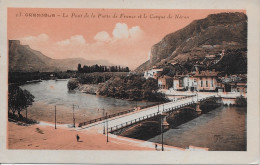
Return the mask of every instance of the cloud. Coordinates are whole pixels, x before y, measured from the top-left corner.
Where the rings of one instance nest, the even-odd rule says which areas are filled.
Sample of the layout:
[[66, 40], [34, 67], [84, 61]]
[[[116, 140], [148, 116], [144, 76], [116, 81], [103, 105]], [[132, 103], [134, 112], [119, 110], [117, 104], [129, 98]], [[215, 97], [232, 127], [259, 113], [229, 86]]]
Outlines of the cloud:
[[127, 24], [123, 23], [117, 23], [115, 26], [115, 27], [112, 33], [114, 38], [114, 39], [118, 39], [127, 38], [129, 37], [129, 32]]
[[76, 45], [85, 45], [86, 43], [86, 41], [82, 35], [76, 35], [72, 36], [68, 39], [60, 41], [57, 42], [57, 45], [61, 46]]
[[[61, 57], [65, 58], [74, 56], [81, 57], [91, 60], [105, 59], [110, 61], [112, 63], [117, 64], [126, 65], [130, 67], [135, 67], [139, 65], [147, 59], [147, 49], [151, 49], [146, 47], [141, 43], [146, 43], [146, 38], [142, 29], [138, 26], [134, 26], [129, 28], [127, 24], [123, 23], [116, 23], [114, 27], [111, 32], [105, 31], [101, 31], [96, 33], [93, 37], [92, 42], [87, 42], [82, 35], [74, 35], [67, 39], [56, 42], [56, 45], [60, 46], [54, 50], [55, 55]], [[138, 59], [135, 58], [138, 57]]]
[[134, 26], [129, 28], [127, 24], [123, 23], [116, 23], [114, 27], [111, 31], [102, 31], [98, 32], [93, 36], [92, 40], [88, 38], [89, 42], [88, 43], [83, 35], [73, 35], [63, 40], [55, 41], [45, 33], [35, 36], [27, 36], [20, 39], [23, 44], [28, 44], [33, 49], [41, 51], [44, 54], [52, 58], [57, 59], [78, 57], [82, 57], [88, 60], [107, 60], [117, 65], [125, 65], [133, 68], [139, 65], [144, 62], [147, 58], [147, 52], [150, 48], [150, 46], [146, 46], [147, 37], [139, 26]]
[[129, 29], [127, 25], [128, 24], [122, 23], [117, 23], [114, 28], [112, 33], [113, 35], [114, 40], [123, 39], [127, 39], [136, 38], [140, 37], [143, 33], [143, 32], [139, 26], [135, 26]]
[[129, 29], [129, 34], [131, 38], [138, 38], [142, 36], [143, 34], [143, 32], [139, 26], [134, 26], [136, 27], [131, 27], [133, 28]]
[[97, 41], [106, 42], [110, 42], [112, 39], [110, 36], [108, 32], [104, 31], [100, 32], [98, 32], [94, 37], [95, 40]]
[[45, 42], [49, 40], [49, 36], [48, 35], [43, 33], [44, 34], [41, 34], [37, 36], [28, 36], [21, 38], [17, 39], [20, 40], [23, 44], [38, 43]]

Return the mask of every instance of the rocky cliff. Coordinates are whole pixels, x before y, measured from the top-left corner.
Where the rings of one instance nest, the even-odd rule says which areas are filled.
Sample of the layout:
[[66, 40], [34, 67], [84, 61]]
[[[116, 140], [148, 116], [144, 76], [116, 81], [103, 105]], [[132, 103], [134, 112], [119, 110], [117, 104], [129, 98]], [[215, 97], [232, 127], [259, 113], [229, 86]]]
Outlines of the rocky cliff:
[[166, 35], [161, 41], [151, 47], [151, 55], [150, 59], [136, 69], [136, 71], [143, 71], [150, 68], [154, 66], [161, 67], [167, 63], [177, 62], [181, 63], [187, 61], [187, 59], [191, 60], [195, 59], [202, 60], [204, 59], [206, 55], [215, 54], [219, 54], [223, 49], [231, 51], [242, 50], [247, 50], [247, 16], [243, 13], [234, 12], [236, 13], [226, 13], [214, 14], [210, 15], [204, 19], [194, 21], [182, 29], [170, 34]]

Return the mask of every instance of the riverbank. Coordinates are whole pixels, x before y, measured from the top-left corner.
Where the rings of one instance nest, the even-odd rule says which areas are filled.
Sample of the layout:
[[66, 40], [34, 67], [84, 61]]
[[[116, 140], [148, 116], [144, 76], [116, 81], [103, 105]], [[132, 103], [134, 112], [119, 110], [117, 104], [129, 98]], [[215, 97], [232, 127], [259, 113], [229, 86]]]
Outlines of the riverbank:
[[75, 89], [78, 90], [83, 93], [92, 94], [96, 94], [99, 86], [98, 84], [79, 84], [79, 86]]
[[[38, 124], [26, 126], [21, 126], [16, 124], [12, 122], [8, 122], [8, 140], [7, 149], [33, 149], [37, 150], [41, 149], [56, 150], [134, 150], [151, 151], [155, 151], [154, 143], [148, 142], [132, 139], [111, 135], [109, 138], [109, 142], [107, 142], [107, 137], [102, 134], [98, 133], [92, 129], [82, 130], [78, 130], [64, 127], [60, 126], [56, 129], [50, 125], [42, 125]], [[175, 150], [179, 151], [183, 151], [186, 149], [175, 147], [165, 145], [165, 151]], [[77, 133], [80, 137], [79, 143], [76, 141], [76, 137]]]

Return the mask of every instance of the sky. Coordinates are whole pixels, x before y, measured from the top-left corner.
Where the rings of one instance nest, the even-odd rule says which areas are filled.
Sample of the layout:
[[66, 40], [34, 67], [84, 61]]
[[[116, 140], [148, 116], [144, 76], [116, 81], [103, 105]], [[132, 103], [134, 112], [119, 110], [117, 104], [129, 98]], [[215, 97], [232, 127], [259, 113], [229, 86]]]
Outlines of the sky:
[[[134, 69], [149, 59], [151, 47], [162, 39], [166, 35], [174, 32], [186, 26], [193, 21], [198, 19], [202, 19], [206, 17], [210, 14], [225, 12], [246, 12], [242, 10], [198, 10], [154, 9], [80, 9], [22, 8], [8, 8], [8, 15], [7, 34], [9, 40], [20, 40], [22, 45], [28, 45], [33, 49], [40, 51], [45, 55], [54, 59], [75, 58], [79, 57], [88, 60], [106, 60], [116, 65], [121, 65], [130, 67], [130, 69]], [[32, 14], [39, 14], [36, 17]], [[45, 17], [47, 15], [52, 17]]]

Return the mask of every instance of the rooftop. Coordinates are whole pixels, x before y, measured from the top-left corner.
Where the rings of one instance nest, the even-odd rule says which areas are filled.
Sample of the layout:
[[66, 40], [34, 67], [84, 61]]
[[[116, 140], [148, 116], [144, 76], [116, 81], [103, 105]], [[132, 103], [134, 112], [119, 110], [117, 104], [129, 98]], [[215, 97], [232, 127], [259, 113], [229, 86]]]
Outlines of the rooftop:
[[194, 75], [194, 77], [217, 77], [218, 73], [219, 72], [212, 71], [206, 70], [208, 71], [202, 71], [198, 72], [198, 70]]

